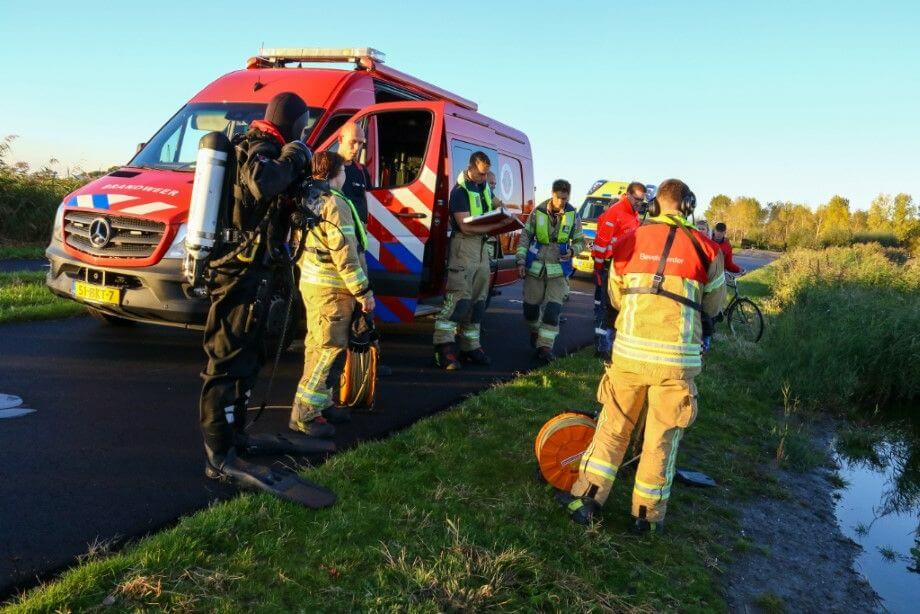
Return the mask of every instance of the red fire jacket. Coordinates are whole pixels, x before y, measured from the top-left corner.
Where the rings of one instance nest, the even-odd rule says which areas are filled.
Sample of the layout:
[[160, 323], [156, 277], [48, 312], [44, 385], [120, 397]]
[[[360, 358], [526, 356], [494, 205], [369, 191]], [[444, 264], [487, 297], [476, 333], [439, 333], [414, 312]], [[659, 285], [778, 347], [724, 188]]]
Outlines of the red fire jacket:
[[627, 234], [635, 230], [640, 225], [639, 216], [634, 210], [625, 193], [617, 202], [612, 205], [598, 218], [596, 233], [592, 250], [595, 271], [603, 271], [606, 262], [611, 258], [614, 245]]

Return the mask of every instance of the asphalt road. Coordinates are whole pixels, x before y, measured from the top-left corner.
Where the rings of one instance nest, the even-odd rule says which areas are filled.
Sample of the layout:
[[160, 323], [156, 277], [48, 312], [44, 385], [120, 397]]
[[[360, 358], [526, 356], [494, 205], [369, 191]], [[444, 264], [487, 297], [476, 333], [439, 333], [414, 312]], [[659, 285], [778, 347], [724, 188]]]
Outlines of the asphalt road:
[[[94, 542], [137, 537], [167, 525], [213, 501], [234, 496], [235, 490], [206, 479], [202, 474], [204, 458], [198, 427], [197, 402], [203, 358], [200, 333], [150, 326], [110, 327], [87, 317], [0, 326], [0, 393], [17, 395], [36, 413], [0, 421], [0, 596], [70, 564]], [[520, 283], [495, 296], [483, 327], [483, 341], [494, 362], [490, 368], [468, 368], [454, 375], [430, 367], [432, 319], [383, 329], [383, 362], [392, 367], [394, 375], [380, 380], [378, 408], [374, 413], [357, 415], [351, 424], [340, 427], [336, 442], [341, 450], [365, 439], [382, 437], [534, 365], [526, 328], [521, 316]], [[591, 343], [593, 289], [588, 283], [575, 280], [557, 348], [574, 349]], [[271, 404], [289, 406], [303, 365], [300, 350], [286, 353], [278, 370]], [[288, 410], [267, 410], [253, 430], [275, 432], [286, 430]], [[253, 397], [261, 400], [260, 387]]]
[[[19, 395], [35, 413], [12, 419], [0, 419], [0, 598], [69, 566], [95, 542], [124, 542], [171, 524], [180, 517], [235, 495], [235, 490], [202, 477], [204, 457], [198, 427], [197, 403], [203, 359], [198, 332], [142, 325], [115, 328], [81, 316], [73, 319], [0, 325], [0, 393]], [[393, 368], [393, 375], [379, 381], [378, 410], [357, 415], [352, 423], [340, 427], [336, 441], [341, 451], [363, 440], [384, 437], [534, 365], [521, 314], [520, 283], [495, 296], [483, 327], [483, 341], [494, 362], [490, 368], [469, 368], [452, 375], [430, 367], [432, 319], [383, 329], [383, 362]], [[575, 279], [556, 351], [564, 353], [592, 343], [592, 284]], [[288, 406], [301, 373], [300, 344], [282, 358], [270, 404]], [[288, 410], [267, 410], [253, 430], [279, 433], [286, 428]], [[735, 257], [748, 271], [774, 259], [770, 254], [755, 253]], [[260, 400], [262, 388], [257, 388], [253, 397]]]

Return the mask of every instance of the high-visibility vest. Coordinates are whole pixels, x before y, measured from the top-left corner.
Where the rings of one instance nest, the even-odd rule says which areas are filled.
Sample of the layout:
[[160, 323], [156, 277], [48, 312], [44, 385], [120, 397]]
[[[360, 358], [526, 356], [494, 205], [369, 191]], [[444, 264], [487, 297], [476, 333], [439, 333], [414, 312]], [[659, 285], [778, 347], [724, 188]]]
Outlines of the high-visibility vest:
[[546, 246], [551, 243], [566, 244], [570, 237], [575, 221], [575, 210], [565, 210], [554, 242], [549, 236], [550, 222], [550, 214], [546, 211], [539, 209], [534, 210], [535, 220], [535, 237], [538, 242]]
[[355, 230], [361, 251], [366, 251], [368, 245], [366, 231], [355, 206], [352, 201], [339, 190], [332, 188], [330, 192], [343, 200], [348, 204], [354, 219]]
[[556, 263], [544, 263], [536, 259], [539, 252], [539, 245], [559, 244], [561, 254], [567, 249], [569, 240], [575, 221], [575, 210], [565, 210], [554, 241], [549, 237], [550, 221], [550, 216], [548, 212], [538, 208], [533, 211], [534, 219], [534, 241], [537, 245], [532, 244], [528, 249], [525, 266], [533, 276], [540, 276], [545, 267], [547, 278], [553, 278], [567, 276], [571, 273], [571, 261]]
[[492, 196], [489, 184], [485, 183], [481, 198], [478, 192], [467, 188], [465, 170], [458, 177], [458, 185], [466, 191], [469, 200], [470, 210], [470, 216], [475, 217], [482, 215], [493, 210]]

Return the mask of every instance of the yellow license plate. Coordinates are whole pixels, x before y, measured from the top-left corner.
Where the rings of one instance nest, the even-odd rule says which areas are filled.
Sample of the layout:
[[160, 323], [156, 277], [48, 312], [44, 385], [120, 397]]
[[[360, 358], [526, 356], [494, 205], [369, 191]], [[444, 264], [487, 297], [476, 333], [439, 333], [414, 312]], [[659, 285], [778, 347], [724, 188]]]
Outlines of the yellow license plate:
[[78, 298], [88, 301], [118, 305], [120, 302], [120, 289], [117, 288], [88, 284], [84, 282], [74, 281], [73, 295]]

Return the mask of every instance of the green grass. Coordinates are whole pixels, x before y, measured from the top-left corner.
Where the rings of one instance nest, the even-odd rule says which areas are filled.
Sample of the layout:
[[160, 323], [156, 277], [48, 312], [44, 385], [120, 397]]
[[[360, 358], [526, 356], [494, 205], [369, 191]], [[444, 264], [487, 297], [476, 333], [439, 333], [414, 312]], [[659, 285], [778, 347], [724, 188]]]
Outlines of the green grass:
[[764, 356], [758, 347], [720, 339], [719, 350], [710, 356], [706, 373], [699, 378], [701, 413], [682, 443], [680, 466], [704, 470], [720, 483], [715, 489], [674, 486], [666, 535], [647, 540], [628, 534], [630, 479], [624, 475], [616, 485], [599, 524], [586, 530], [573, 525], [556, 506], [547, 487], [534, 480], [533, 439], [541, 425], [554, 414], [567, 408], [592, 409], [601, 365], [583, 352], [469, 399], [453, 410], [421, 422], [387, 440], [364, 444], [305, 474], [335, 490], [341, 499], [330, 511], [310, 512], [267, 496], [247, 494], [185, 518], [176, 527], [143, 540], [114, 555], [86, 562], [9, 605], [12, 611], [81, 610], [106, 603], [122, 609], [188, 609], [265, 611], [382, 610], [442, 611], [472, 609], [542, 610], [693, 611], [725, 610], [718, 578], [735, 550], [739, 550], [737, 504], [748, 497], [781, 494], [766, 468], [778, 442], [770, 433], [776, 422], [775, 414], [755, 389]]
[[775, 270], [771, 264], [759, 268], [746, 274], [738, 280], [739, 290], [742, 295], [751, 298], [765, 298], [770, 296], [772, 287], [775, 280]]
[[15, 272], [13, 273], [0, 273], [0, 323], [14, 321], [57, 318], [73, 316], [84, 312], [84, 308], [77, 303], [57, 297], [50, 292], [45, 285], [45, 272]]
[[786, 611], [785, 603], [782, 598], [772, 593], [762, 593], [756, 597], [755, 602], [762, 612], [769, 614], [780, 614]]
[[5, 259], [40, 259], [44, 257], [45, 249], [45, 245], [32, 244], [34, 245], [0, 246], [0, 260]]

